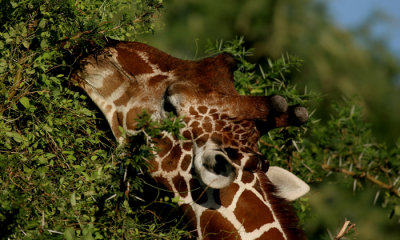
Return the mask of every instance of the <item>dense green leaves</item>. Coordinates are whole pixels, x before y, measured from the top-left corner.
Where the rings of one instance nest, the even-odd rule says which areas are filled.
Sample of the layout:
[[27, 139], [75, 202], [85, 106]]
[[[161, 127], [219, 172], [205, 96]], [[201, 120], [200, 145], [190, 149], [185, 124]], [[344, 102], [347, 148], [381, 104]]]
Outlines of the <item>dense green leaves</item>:
[[[157, 137], [165, 130], [179, 138], [180, 119], [169, 118], [162, 122], [152, 122], [148, 114], [143, 113], [138, 120], [138, 134], [132, 136], [128, 144], [117, 146], [103, 117], [86, 95], [67, 81], [78, 58], [97, 48], [104, 46], [108, 37], [133, 40], [137, 34], [153, 31], [155, 25], [153, 21], [162, 5], [161, 1], [154, 0], [132, 1], [85, 1], [28, 0], [24, 1], [1, 1], [0, 52], [0, 224], [0, 237], [13, 239], [179, 239], [191, 236], [185, 230], [186, 224], [177, 212], [176, 204], [178, 200], [164, 195], [147, 174], [147, 161], [157, 149], [152, 145], [149, 136]], [[392, 211], [391, 216], [398, 218], [400, 214], [400, 205], [398, 195], [400, 167], [400, 148], [377, 143], [365, 121], [358, 100], [344, 100], [331, 107], [336, 111], [326, 124], [318, 121], [313, 114], [321, 98], [305, 89], [300, 92], [290, 80], [301, 68], [302, 60], [286, 54], [275, 60], [269, 60], [263, 65], [252, 64], [246, 59], [253, 53], [245, 49], [242, 37], [231, 41], [209, 44], [207, 54], [229, 52], [237, 59], [238, 67], [234, 74], [236, 88], [242, 94], [262, 95], [279, 94], [287, 98], [291, 104], [300, 104], [309, 108], [311, 120], [301, 128], [290, 127], [272, 131], [260, 141], [260, 150], [273, 165], [279, 165], [294, 172], [309, 183], [325, 181], [327, 175], [338, 172], [350, 188], [357, 190], [375, 186], [380, 192], [378, 203]], [[306, 221], [310, 214], [308, 201], [306, 197], [296, 203], [301, 220]]]
[[[143, 184], [138, 172], [146, 172], [146, 156], [151, 157], [152, 148], [138, 136], [135, 147], [140, 150], [127, 151], [128, 146], [117, 147], [114, 140], [110, 140], [106, 125], [86, 96], [67, 81], [73, 66], [79, 56], [105, 44], [105, 37], [113, 37], [119, 39], [133, 39], [137, 34], [152, 30], [152, 20], [161, 6], [161, 1], [43, 1], [30, 0], [26, 1], [1, 1], [0, 52], [0, 203], [0, 238], [21, 239], [78, 239], [100, 239], [145, 238], [149, 236], [168, 239], [177, 239], [186, 233], [171, 226], [165, 227], [149, 209], [155, 206], [148, 202], [159, 201], [155, 198], [144, 204], [133, 196], [141, 194]], [[165, 128], [176, 132], [175, 126], [179, 121], [165, 123]], [[121, 154], [122, 150], [133, 153], [130, 158]], [[147, 131], [156, 127], [152, 122]], [[131, 189], [133, 195], [128, 195], [127, 187]], [[133, 173], [124, 178], [126, 171]]]

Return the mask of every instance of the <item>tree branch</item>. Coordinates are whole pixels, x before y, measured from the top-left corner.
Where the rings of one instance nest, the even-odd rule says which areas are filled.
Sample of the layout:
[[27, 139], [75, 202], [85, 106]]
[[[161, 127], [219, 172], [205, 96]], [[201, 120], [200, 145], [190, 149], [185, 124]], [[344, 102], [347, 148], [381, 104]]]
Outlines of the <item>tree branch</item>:
[[396, 189], [394, 185], [390, 184], [387, 184], [377, 179], [366, 172], [363, 172], [360, 174], [342, 168], [338, 168], [332, 167], [327, 164], [323, 164], [321, 165], [322, 169], [329, 171], [339, 172], [349, 176], [354, 177], [352, 178], [366, 179], [382, 188], [387, 190], [392, 193], [396, 196], [400, 198], [400, 194], [399, 190]]
[[338, 233], [334, 239], [335, 240], [339, 240], [352, 229], [355, 228], [355, 224], [352, 224], [350, 221], [346, 220], [343, 225], [341, 229]]

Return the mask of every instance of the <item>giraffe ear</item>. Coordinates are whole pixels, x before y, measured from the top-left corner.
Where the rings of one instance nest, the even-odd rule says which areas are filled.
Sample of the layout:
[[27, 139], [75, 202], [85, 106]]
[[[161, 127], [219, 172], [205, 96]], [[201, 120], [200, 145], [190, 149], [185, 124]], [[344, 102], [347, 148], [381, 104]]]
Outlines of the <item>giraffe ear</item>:
[[296, 176], [292, 173], [282, 168], [274, 166], [271, 166], [268, 170], [266, 174], [268, 178], [277, 189], [276, 195], [289, 201], [295, 200], [301, 197], [307, 193], [310, 189], [309, 185]]
[[233, 181], [236, 175], [234, 168], [228, 161], [226, 156], [220, 151], [213, 150], [197, 149], [194, 161], [194, 167], [197, 174], [203, 183], [212, 188], [219, 189], [229, 186]]

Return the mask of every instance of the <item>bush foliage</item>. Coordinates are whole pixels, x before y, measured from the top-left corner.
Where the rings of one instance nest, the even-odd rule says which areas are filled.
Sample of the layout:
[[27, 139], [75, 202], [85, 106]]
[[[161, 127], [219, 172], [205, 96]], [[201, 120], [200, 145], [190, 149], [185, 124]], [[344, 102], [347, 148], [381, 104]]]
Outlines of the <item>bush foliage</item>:
[[[134, 39], [134, 35], [153, 30], [152, 21], [161, 6], [161, 1], [46, 1], [29, 0], [27, 1], [2, 1], [1, 16], [2, 23], [0, 37], [0, 114], [0, 200], [0, 234], [1, 238], [20, 239], [76, 238], [91, 239], [145, 238], [150, 236], [159, 238], [172, 239], [182, 235], [181, 230], [171, 228], [160, 230], [167, 223], [161, 223], [151, 211], [148, 203], [135, 204], [131, 202], [141, 202], [140, 197], [135, 198], [124, 195], [128, 182], [130, 188], [140, 193], [143, 186], [138, 173], [145, 172], [146, 166], [143, 158], [150, 157], [150, 149], [141, 136], [136, 136], [136, 148], [123, 151], [130, 146], [117, 147], [114, 140], [110, 140], [102, 117], [84, 94], [67, 81], [77, 59], [95, 47], [101, 47], [106, 43], [105, 36], [121, 39]], [[152, 125], [142, 124], [150, 132]], [[136, 155], [127, 155], [120, 152], [129, 152]], [[171, 124], [165, 126], [171, 128]]]
[[[182, 218], [176, 218], [176, 199], [163, 195], [146, 174], [146, 160], [152, 156], [151, 136], [155, 137], [163, 130], [176, 132], [180, 126], [179, 121], [168, 119], [162, 123], [152, 123], [145, 112], [139, 120], [140, 133], [132, 138], [130, 145], [117, 146], [110, 133], [104, 119], [85, 94], [69, 83], [68, 79], [76, 61], [94, 48], [100, 48], [106, 44], [106, 37], [133, 40], [137, 34], [153, 31], [153, 21], [162, 5], [159, 0], [125, 1], [77, 1], [27, 0], [23, 1], [2, 1], [0, 35], [0, 206], [0, 237], [12, 239], [124, 239], [179, 239], [191, 237]], [[306, 125], [300, 128], [289, 127], [272, 131], [260, 141], [260, 150], [272, 164], [285, 167], [310, 183], [323, 181], [329, 172], [338, 172], [354, 183], [355, 189], [362, 189], [371, 183], [381, 188], [384, 199], [383, 205], [392, 209], [395, 216], [400, 217], [399, 185], [400, 163], [400, 147], [390, 148], [376, 142], [363, 118], [356, 101], [348, 100], [335, 105], [337, 112], [326, 125], [312, 118]], [[305, 90], [301, 94], [290, 81], [292, 74], [302, 67], [298, 58], [287, 55], [264, 66], [249, 63], [245, 58], [252, 52], [243, 48], [243, 39], [238, 38], [230, 42], [220, 42], [208, 45], [208, 54], [215, 54], [223, 51], [232, 53], [238, 61], [238, 69], [235, 73], [235, 84], [240, 94], [267, 95], [278, 93], [289, 99], [290, 104], [303, 104], [314, 113], [320, 97]], [[298, 211], [304, 222], [307, 217], [307, 199], [298, 202]]]

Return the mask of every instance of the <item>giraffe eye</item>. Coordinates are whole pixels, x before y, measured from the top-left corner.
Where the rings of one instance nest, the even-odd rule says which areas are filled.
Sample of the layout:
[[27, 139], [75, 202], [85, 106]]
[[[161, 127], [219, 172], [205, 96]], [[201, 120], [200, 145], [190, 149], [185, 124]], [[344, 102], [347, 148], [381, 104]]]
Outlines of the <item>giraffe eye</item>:
[[166, 112], [170, 112], [176, 116], [179, 114], [177, 114], [177, 110], [176, 108], [171, 101], [172, 100], [172, 96], [170, 96], [167, 88], [167, 90], [164, 95], [163, 102], [163, 110]]

